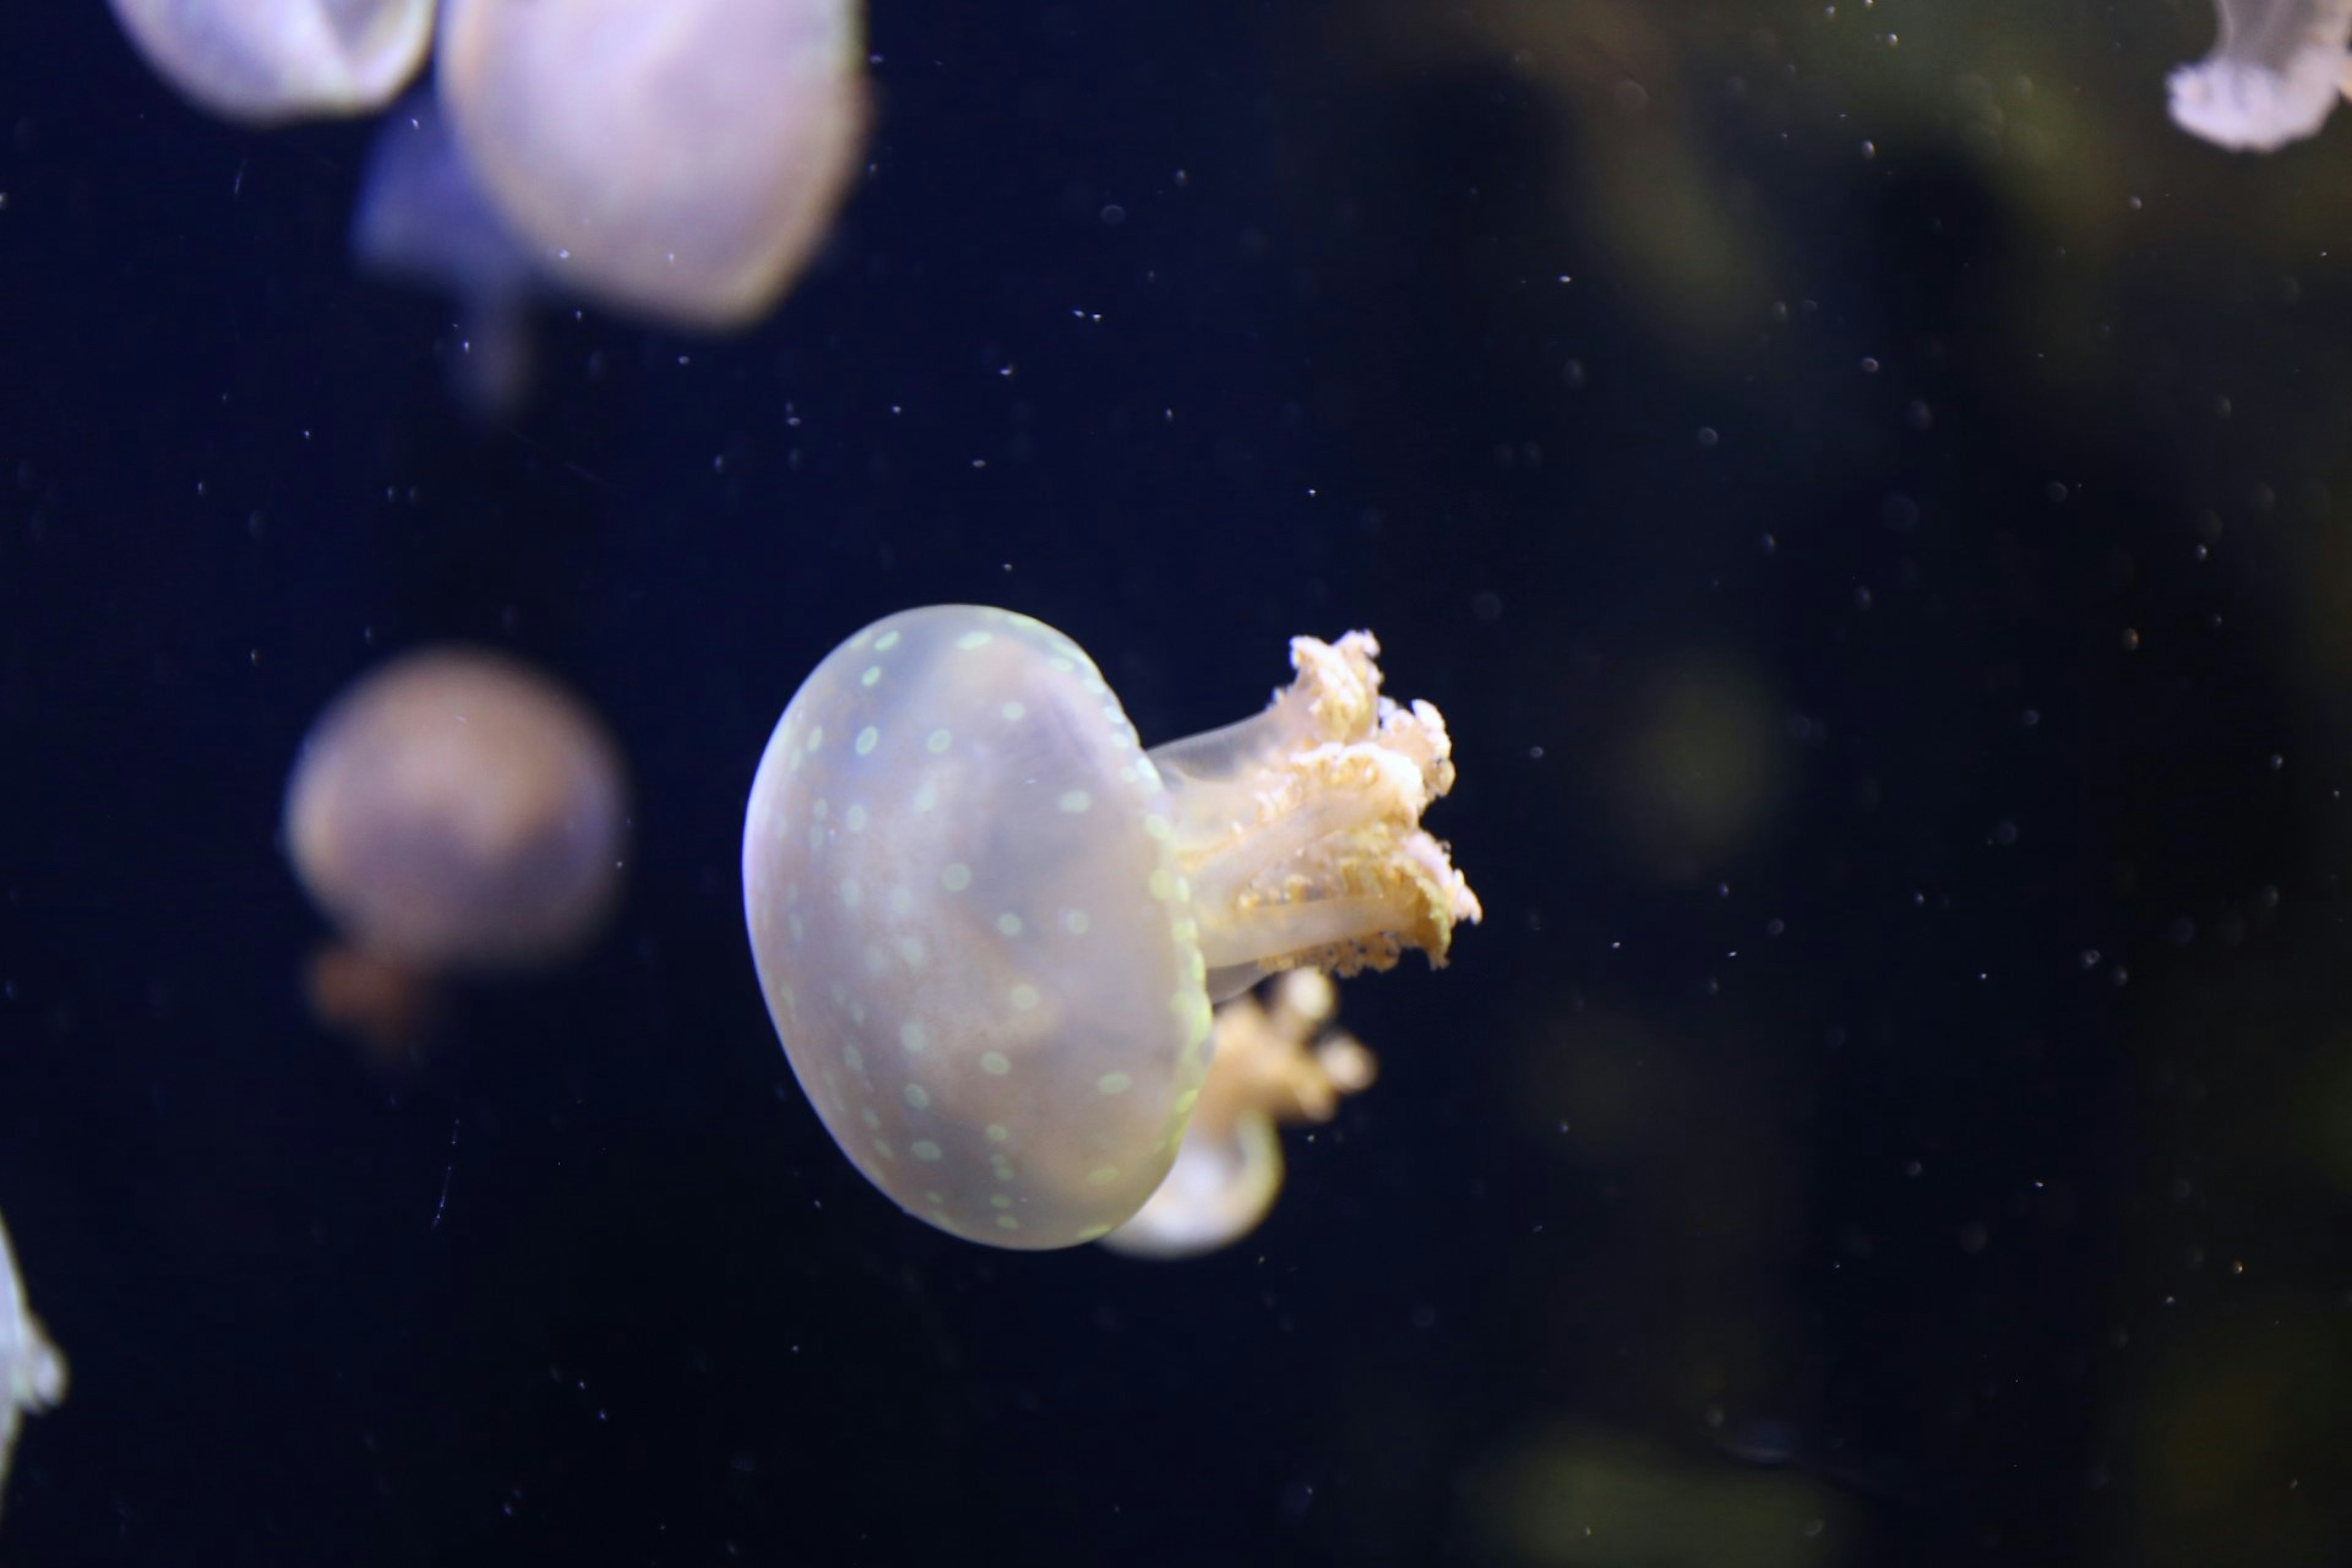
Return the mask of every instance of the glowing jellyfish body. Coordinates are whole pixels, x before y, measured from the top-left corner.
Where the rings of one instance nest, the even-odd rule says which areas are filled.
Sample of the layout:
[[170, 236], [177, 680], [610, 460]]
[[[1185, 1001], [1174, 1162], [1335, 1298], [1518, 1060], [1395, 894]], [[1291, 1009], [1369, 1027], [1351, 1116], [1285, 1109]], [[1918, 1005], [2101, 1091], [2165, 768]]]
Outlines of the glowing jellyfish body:
[[429, 650], [407, 656], [366, 677], [331, 705], [307, 739], [290, 782], [286, 810], [289, 847], [305, 889], [339, 928], [351, 950], [316, 979], [331, 988], [319, 997], [331, 1014], [334, 996], [352, 997], [358, 1025], [389, 1016], [400, 993], [397, 976], [519, 967], [562, 957], [594, 934], [618, 893], [626, 806], [619, 759], [592, 715], [560, 688], [500, 656], [467, 650]]
[[0, 1223], [0, 1505], [5, 1505], [5, 1484], [22, 1415], [52, 1409], [63, 1400], [68, 1384], [67, 1363], [29, 1309], [5, 1225]]
[[432, 38], [435, 0], [110, 0], [118, 20], [151, 67], [190, 102], [223, 118], [251, 125], [370, 113], [392, 100], [420, 68]]
[[1370, 1087], [1378, 1067], [1370, 1052], [1344, 1033], [1326, 1032], [1336, 1013], [1336, 992], [1328, 976], [1315, 970], [1292, 970], [1275, 978], [1269, 1006], [1246, 994], [1219, 1007], [1214, 1023], [1213, 1052], [1206, 1081], [1168, 1177], [1137, 1213], [1101, 1240], [1104, 1247], [1135, 1256], [1169, 1258], [1191, 1257], [1229, 1246], [1255, 1229], [1270, 1210], [1286, 1173], [1276, 1123], [1322, 1123], [1335, 1116], [1340, 1096]]
[[2184, 130], [2228, 149], [2267, 152], [2315, 134], [2333, 110], [2352, 74], [2352, 0], [2216, 0], [2220, 33], [2212, 51], [2200, 63], [2177, 68], [2168, 80], [2171, 116]]
[[1052, 627], [1003, 610], [951, 605], [908, 611], [877, 623], [836, 648], [804, 682], [778, 723], [751, 790], [743, 844], [747, 922], [766, 1001], [795, 1073], [833, 1137], [868, 1179], [908, 1212], [952, 1234], [997, 1246], [1044, 1249], [1096, 1240], [1138, 1211], [1165, 1177], [1208, 1072], [1213, 1003], [1276, 969], [1388, 967], [1407, 946], [1442, 961], [1456, 921], [1477, 919], [1477, 902], [1418, 818], [1453, 780], [1449, 743], [1435, 709], [1381, 700], [1371, 637], [1293, 642], [1297, 680], [1257, 718], [1147, 753], [1091, 659]]
[[445, 0], [438, 47], [438, 92], [471, 174], [551, 279], [599, 303], [692, 327], [730, 327], [770, 309], [812, 255], [846, 189], [866, 127], [860, 10], [847, 0], [665, 0], [655, 5], [637, 0]]

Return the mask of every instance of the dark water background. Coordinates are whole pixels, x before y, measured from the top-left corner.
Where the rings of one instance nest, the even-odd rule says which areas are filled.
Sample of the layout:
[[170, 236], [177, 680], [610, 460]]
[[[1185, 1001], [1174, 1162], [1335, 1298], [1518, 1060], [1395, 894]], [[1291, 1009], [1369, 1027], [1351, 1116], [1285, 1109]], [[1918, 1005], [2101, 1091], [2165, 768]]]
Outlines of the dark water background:
[[[2352, 1027], [2343, 991], [2352, 687], [2352, 122], [2272, 160], [2225, 157], [2165, 122], [2161, 73], [2210, 40], [2203, 6], [1497, 1], [1132, 7], [876, 4], [873, 163], [824, 258], [768, 326], [715, 343], [550, 310], [539, 396], [509, 428], [469, 425], [446, 395], [446, 308], [354, 278], [345, 248], [363, 127], [250, 134], [199, 120], [147, 79], [97, 5], [11, 5], [0, 22], [0, 1195], [36, 1303], [75, 1363], [72, 1398], [25, 1434], [0, 1542], [7, 1563], [2343, 1563], [2352, 1546]], [[1280, 679], [1286, 637], [1375, 628], [1395, 691], [1444, 708], [1462, 783], [1432, 815], [1489, 912], [1451, 966], [1350, 983], [1344, 1017], [1382, 1057], [1382, 1081], [1309, 1142], [1262, 1231], [1196, 1264], [990, 1253], [902, 1219], [841, 1160], [792, 1084], [750, 971], [736, 868], [742, 801], [769, 727], [805, 670], [872, 616], [943, 599], [1006, 604], [1066, 629], [1097, 658], [1149, 742], [1244, 715]], [[319, 931], [274, 842], [285, 771], [320, 706], [388, 652], [452, 637], [510, 647], [573, 682], [623, 738], [639, 796], [634, 887], [614, 934], [574, 972], [468, 999], [455, 1041], [421, 1075], [389, 1079], [306, 1017], [296, 976]]]

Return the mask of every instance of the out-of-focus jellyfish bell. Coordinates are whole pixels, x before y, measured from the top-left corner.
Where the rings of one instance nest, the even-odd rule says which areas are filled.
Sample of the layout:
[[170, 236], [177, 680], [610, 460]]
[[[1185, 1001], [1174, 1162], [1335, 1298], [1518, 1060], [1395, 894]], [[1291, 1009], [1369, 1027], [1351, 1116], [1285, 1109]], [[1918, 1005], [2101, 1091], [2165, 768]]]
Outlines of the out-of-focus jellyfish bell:
[[38, 1320], [30, 1311], [4, 1223], [0, 1225], [0, 1505], [5, 1505], [5, 1483], [22, 1415], [52, 1409], [65, 1398], [68, 1370], [64, 1357], [47, 1337]]
[[110, 0], [115, 16], [150, 66], [189, 102], [226, 120], [258, 125], [371, 113], [392, 100], [418, 71], [432, 38], [435, 0]]
[[592, 713], [551, 682], [497, 654], [438, 648], [408, 655], [365, 677], [331, 705], [307, 737], [289, 785], [285, 825], [292, 861], [308, 893], [337, 927], [346, 945], [321, 957], [312, 973], [312, 1002], [322, 1016], [391, 1047], [412, 1039], [422, 1019], [423, 983], [434, 975], [529, 967], [563, 958], [593, 937], [615, 901], [626, 826], [625, 795], [618, 756]]
[[475, 413], [494, 416], [511, 410], [527, 384], [531, 355], [526, 312], [539, 277], [533, 260], [475, 184], [448, 134], [443, 115], [431, 91], [415, 92], [383, 121], [374, 137], [353, 220], [352, 248], [362, 268], [375, 275], [446, 294], [457, 301], [463, 334], [451, 375], [457, 394]]
[[908, 611], [876, 623], [835, 649], [800, 687], [773, 733], [751, 791], [743, 841], [746, 913], [763, 993], [794, 1071], [835, 1140], [866, 1177], [908, 1212], [964, 1238], [1020, 1249], [1067, 1247], [1100, 1238], [1135, 1213], [1162, 1183], [1201, 1097], [1211, 1049], [1213, 1005], [1285, 968], [1386, 969], [1410, 946], [1442, 963], [1455, 922], [1478, 919], [1478, 903], [1419, 818], [1454, 781], [1448, 737], [1435, 708], [1383, 700], [1371, 637], [1293, 640], [1294, 683], [1258, 716], [1147, 752], [1090, 658], [1054, 628], [1003, 610], [949, 605]]
[[860, 12], [855, 0], [444, 0], [438, 46], [437, 89], [471, 174], [552, 279], [604, 306], [691, 328], [727, 328], [756, 319], [772, 306], [814, 252], [846, 188], [866, 126]]
[[2177, 68], [2168, 79], [2171, 118], [2183, 129], [2227, 149], [2268, 152], [2316, 133], [2352, 79], [2352, 0], [2216, 0], [2220, 33], [2212, 51], [2200, 63]]
[[1245, 994], [1217, 1009], [1209, 1071], [1170, 1173], [1140, 1210], [1101, 1240], [1106, 1247], [1137, 1256], [1171, 1258], [1195, 1256], [1228, 1246], [1255, 1229], [1270, 1209], [1285, 1176], [1276, 1123], [1321, 1123], [1335, 1116], [1340, 1096], [1369, 1087], [1378, 1067], [1371, 1053], [1349, 1036], [1328, 1029], [1337, 1011], [1336, 989], [1326, 973], [1293, 969], [1274, 979], [1270, 1007]]

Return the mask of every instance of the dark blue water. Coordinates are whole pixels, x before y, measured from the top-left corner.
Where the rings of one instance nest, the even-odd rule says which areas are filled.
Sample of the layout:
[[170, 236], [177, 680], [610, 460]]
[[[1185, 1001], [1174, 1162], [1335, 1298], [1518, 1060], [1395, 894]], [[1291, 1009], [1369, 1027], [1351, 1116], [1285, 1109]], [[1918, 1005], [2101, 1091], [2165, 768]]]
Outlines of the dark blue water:
[[[13, 6], [0, 30], [0, 1196], [37, 1306], [75, 1363], [71, 1399], [25, 1434], [0, 1533], [5, 1563], [1802, 1563], [2344, 1561], [2351, 1366], [2352, 1074], [2342, 984], [2352, 677], [2344, 405], [2352, 356], [2352, 126], [2269, 161], [2223, 158], [2164, 122], [2161, 72], [2208, 41], [2200, 8], [1706, 5], [963, 6], [877, 4], [873, 164], [823, 257], [772, 323], [717, 343], [550, 309], [537, 395], [509, 425], [474, 424], [448, 395], [448, 309], [354, 277], [345, 242], [364, 128], [248, 133], [200, 121], [145, 77], [99, 6]], [[1445, 710], [1462, 781], [1431, 816], [1487, 909], [1452, 964], [1349, 983], [1343, 1017], [1382, 1058], [1381, 1081], [1292, 1155], [1288, 1190], [1250, 1241], [1195, 1264], [990, 1253], [904, 1220], [839, 1157], [793, 1084], [750, 970], [736, 868], [743, 799], [770, 727], [803, 672], [877, 615], [951, 599], [1013, 606], [1079, 639], [1151, 742], [1244, 716], [1281, 679], [1287, 637], [1374, 628], [1395, 690]], [[285, 771], [318, 709], [389, 652], [450, 637], [497, 644], [563, 675], [621, 737], [639, 798], [632, 892], [613, 933], [572, 971], [466, 997], [451, 1039], [420, 1072], [386, 1077], [306, 1016], [299, 970], [320, 933], [275, 841]]]

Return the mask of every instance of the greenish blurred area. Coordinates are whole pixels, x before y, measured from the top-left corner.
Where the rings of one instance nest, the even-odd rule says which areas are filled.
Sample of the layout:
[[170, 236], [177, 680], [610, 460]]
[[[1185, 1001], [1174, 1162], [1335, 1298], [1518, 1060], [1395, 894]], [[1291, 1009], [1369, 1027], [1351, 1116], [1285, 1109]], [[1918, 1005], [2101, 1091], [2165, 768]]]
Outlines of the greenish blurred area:
[[[2011, 729], [2072, 710], [2053, 770], [2074, 811], [2018, 826], [1990, 814], [1932, 823], [1952, 853], [2048, 855], [2046, 877], [1957, 895], [1922, 877], [1917, 907], [1949, 921], [1894, 943], [1963, 949], [1988, 922], [2081, 929], [2044, 990], [2002, 1014], [2014, 1048], [1974, 1067], [1891, 1027], [1770, 994], [1726, 1010], [1743, 942], [1658, 981], [1593, 957], [1522, 968], [1494, 1061], [1519, 1213], [1550, 1216], [1498, 1262], [1489, 1317], [1556, 1417], [1477, 1440], [1450, 1509], [1465, 1560], [1533, 1563], [1715, 1564], [1957, 1560], [2307, 1563], [2352, 1562], [2352, 1010], [2343, 898], [2352, 745], [2352, 114], [2275, 156], [2231, 155], [2189, 138], [2167, 119], [2165, 73], [2210, 47], [2214, 20], [2202, 4], [1635, 4], [1629, 0], [1377, 0], [1275, 23], [1284, 54], [1331, 61], [1317, 107], [1337, 129], [1288, 174], [1300, 204], [1328, 200], [1333, 174], [1378, 166], [1341, 139], [1454, 117], [1519, 157], [1441, 163], [1402, 175], [1458, 193], [1472, 232], [1428, 237], [1432, 258], [1510, 296], [1460, 352], [1473, 360], [1555, 298], [1598, 289], [1645, 347], [1647, 371], [1794, 413], [1699, 436], [1692, 453], [1746, 441], [1782, 498], [1907, 468], [1916, 478], [1885, 506], [1890, 529], [1937, 514], [1877, 580], [1881, 614], [1941, 615], [1940, 637]], [[1595, 950], [1650, 900], [1760, 894], [1747, 942], [1801, 941], [1807, 846], [1824, 825], [1953, 805], [1823, 759], [1819, 679], [1792, 672], [1822, 603], [1789, 608], [1780, 643], [1684, 615], [1632, 616], [1602, 633], [1554, 617], [1530, 674], [1560, 712], [1555, 798], [1612, 904], [1575, 934]], [[1737, 1463], [1707, 1442], [1725, 1408], [1792, 1417], [1817, 1443], [1860, 1421], [1900, 1464]], [[1829, 321], [1939, 394], [1823, 407], [1796, 364]], [[1841, 1277], [1901, 1253], [1916, 1275], [1906, 1308], [1944, 1342], [2009, 1346], [1933, 1372], [1902, 1362], [1902, 1288], [1841, 1313]], [[1814, 1142], [1835, 1103], [1918, 1152], [1882, 1166], [1859, 1201]], [[2015, 1073], [2015, 1123], [1935, 1128], [1922, 1105], [1969, 1077]], [[1572, 469], [1610, 416], [1497, 442], [1496, 468]], [[2001, 1405], [2062, 1411], [2067, 1467], [2000, 1450]], [[1600, 405], [1628, 387], [1580, 358], [1575, 306], [1553, 315], [1563, 386]], [[2111, 1114], [2066, 1180], [2031, 1180], [2032, 1139], [2066, 1150], [2081, 1103]], [[1954, 710], [1955, 774], [2007, 745], [1985, 713]], [[1805, 973], [1885, 984], [1879, 959], [1854, 944], [1811, 952]], [[2094, 1252], [2089, 1300], [2036, 1273], [2068, 1250]], [[1607, 1270], [1537, 1260], [1565, 1226]], [[1866, 848], [1829, 879], [1843, 898], [1872, 880]], [[2020, 669], [2021, 623], [2064, 656]], [[1994, 449], [2051, 454], [2045, 472], [2020, 479]], [[1557, 888], [1538, 919], [1592, 898], [1591, 884]], [[2014, 1159], [1982, 1159], [1970, 1140], [2028, 1142]], [[1437, 1393], [1402, 1428], [1443, 1428]], [[1955, 1160], [1973, 1173], [1966, 1191], [1934, 1186]]]

